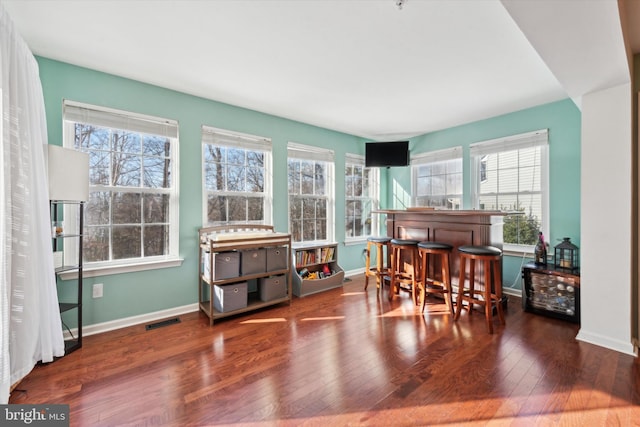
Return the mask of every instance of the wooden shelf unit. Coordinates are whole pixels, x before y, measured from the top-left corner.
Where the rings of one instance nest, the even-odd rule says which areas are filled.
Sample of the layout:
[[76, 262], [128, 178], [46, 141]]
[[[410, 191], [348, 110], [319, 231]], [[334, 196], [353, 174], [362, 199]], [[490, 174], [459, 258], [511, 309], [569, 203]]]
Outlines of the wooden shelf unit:
[[[338, 256], [338, 243], [323, 244], [294, 247], [295, 259], [295, 269], [294, 273], [293, 290], [295, 296], [302, 297], [334, 288], [342, 286], [345, 274], [343, 270], [338, 264], [337, 260]], [[334, 272], [331, 276], [315, 279], [308, 279], [300, 276], [300, 271], [306, 269], [310, 272], [320, 272], [325, 264], [328, 265], [330, 270]]]
[[[209, 318], [209, 324], [213, 326], [214, 320], [243, 313], [286, 302], [290, 304], [292, 297], [291, 250], [291, 234], [274, 232], [273, 226], [248, 224], [206, 227], [199, 230], [199, 267], [198, 271], [199, 283], [199, 307]], [[214, 253], [278, 247], [286, 248], [286, 268], [217, 280], [213, 279], [214, 271]], [[287, 293], [285, 297], [273, 299], [268, 301], [261, 301], [253, 292], [248, 294], [247, 306], [236, 310], [221, 312], [214, 308], [214, 286], [231, 285], [236, 283], [278, 275], [286, 275], [287, 287]], [[205, 274], [203, 266], [204, 256], [208, 256], [210, 268], [209, 275]]]

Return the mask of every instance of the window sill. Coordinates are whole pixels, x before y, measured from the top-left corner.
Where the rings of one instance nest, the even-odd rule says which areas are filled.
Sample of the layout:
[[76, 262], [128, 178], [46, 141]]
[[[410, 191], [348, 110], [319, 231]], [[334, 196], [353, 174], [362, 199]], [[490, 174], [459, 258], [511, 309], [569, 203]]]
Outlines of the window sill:
[[534, 252], [534, 246], [523, 245], [505, 244], [503, 246], [503, 255], [508, 256], [525, 257], [529, 256], [533, 256]]
[[[83, 278], [97, 277], [118, 274], [136, 272], [166, 268], [177, 267], [181, 266], [184, 259], [180, 258], [172, 258], [170, 259], [166, 259], [150, 261], [146, 261], [129, 264], [124, 264], [95, 267], [83, 267]], [[64, 280], [77, 279], [78, 275], [78, 271], [76, 270], [75, 270], [59, 274], [59, 277]]]
[[363, 238], [356, 238], [345, 240], [344, 243], [345, 246], [358, 245], [367, 243], [367, 238], [365, 237], [361, 237]]

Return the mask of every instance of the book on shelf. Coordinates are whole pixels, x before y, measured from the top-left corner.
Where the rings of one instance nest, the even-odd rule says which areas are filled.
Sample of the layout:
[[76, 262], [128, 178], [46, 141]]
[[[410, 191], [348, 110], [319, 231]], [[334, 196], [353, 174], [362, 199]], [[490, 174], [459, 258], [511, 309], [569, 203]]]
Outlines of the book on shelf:
[[296, 266], [301, 266], [314, 264], [319, 263], [326, 263], [334, 261], [335, 249], [334, 247], [324, 247], [326, 248], [312, 249], [306, 249], [297, 250], [295, 254], [295, 258]]
[[334, 247], [328, 247], [326, 248], [322, 248], [321, 255], [321, 262], [324, 263], [328, 262], [333, 260], [334, 251]]

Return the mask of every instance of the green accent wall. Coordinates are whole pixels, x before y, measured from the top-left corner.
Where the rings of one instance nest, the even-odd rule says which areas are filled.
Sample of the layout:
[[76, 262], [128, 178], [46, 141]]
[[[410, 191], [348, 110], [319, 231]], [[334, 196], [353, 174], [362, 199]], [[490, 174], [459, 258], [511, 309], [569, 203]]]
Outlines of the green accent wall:
[[[550, 233], [546, 240], [550, 243], [550, 254], [553, 254], [553, 246], [557, 245], [562, 237], [570, 237], [573, 243], [580, 246], [580, 170], [581, 113], [570, 98], [560, 101], [499, 116], [415, 137], [410, 140], [411, 155], [458, 146], [463, 146], [463, 209], [472, 209], [470, 194], [470, 165], [469, 146], [473, 143], [547, 128], [549, 133]], [[385, 208], [400, 209], [410, 205], [410, 200], [406, 201], [406, 195], [411, 194], [411, 177], [410, 168], [389, 168], [388, 176], [386, 200], [381, 202]], [[505, 288], [521, 289], [520, 270], [522, 263], [528, 260], [522, 257], [505, 256], [503, 269], [504, 273], [503, 283]]]
[[[37, 56], [45, 102], [49, 143], [62, 146], [62, 104], [64, 99], [176, 120], [179, 122], [180, 199], [179, 222], [179, 252], [184, 261], [180, 267], [121, 274], [84, 279], [83, 317], [85, 326], [195, 303], [198, 299], [198, 266], [197, 231], [202, 225], [201, 125], [206, 125], [271, 138], [273, 146], [274, 225], [277, 231], [288, 231], [287, 142], [294, 142], [331, 149], [335, 151], [336, 227], [336, 241], [344, 242], [345, 219], [344, 174], [344, 161], [346, 152], [364, 154], [363, 140], [357, 137], [190, 95]], [[362, 250], [365, 244], [345, 246], [341, 244], [339, 248], [339, 263], [346, 270], [363, 268]], [[71, 294], [76, 281], [62, 281], [59, 290], [61, 299]], [[104, 283], [104, 298], [93, 299], [91, 290], [94, 283]], [[65, 319], [74, 328], [73, 318]]]
[[[37, 56], [45, 101], [49, 143], [62, 145], [62, 103], [64, 99], [177, 120], [179, 124], [180, 198], [179, 246], [183, 264], [179, 267], [88, 278], [84, 281], [84, 322], [85, 326], [196, 303], [198, 298], [197, 230], [202, 224], [201, 125], [206, 125], [271, 138], [273, 145], [274, 224], [277, 231], [286, 231], [288, 226], [287, 163], [287, 142], [294, 142], [332, 149], [335, 153], [335, 206], [336, 240], [339, 244], [339, 263], [346, 271], [362, 269], [364, 265], [363, 244], [344, 246], [344, 161], [346, 153], [364, 154], [365, 139], [147, 84]], [[550, 159], [550, 180], [551, 246], [555, 245], [562, 236], [569, 236], [578, 246], [580, 234], [580, 111], [569, 99], [411, 138], [410, 149], [413, 154], [463, 145], [464, 175], [464, 208], [470, 208], [469, 187], [469, 144], [476, 142], [545, 128], [549, 129]], [[409, 167], [381, 169], [381, 207], [399, 209], [411, 206], [411, 175]], [[504, 286], [520, 289], [520, 267], [524, 258], [506, 256], [504, 264]], [[74, 281], [63, 281], [59, 287], [61, 299], [73, 293]], [[104, 283], [104, 298], [92, 299], [91, 290], [94, 283]], [[75, 326], [71, 318], [65, 320], [71, 328]]]

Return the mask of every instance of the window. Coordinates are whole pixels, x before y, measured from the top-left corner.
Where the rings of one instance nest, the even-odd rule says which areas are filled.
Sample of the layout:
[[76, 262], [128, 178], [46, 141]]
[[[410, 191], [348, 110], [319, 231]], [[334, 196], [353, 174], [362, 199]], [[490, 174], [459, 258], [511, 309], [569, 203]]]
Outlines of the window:
[[333, 241], [334, 222], [333, 218], [334, 206], [334, 183], [333, 179], [334, 159], [333, 151], [292, 143], [288, 143], [288, 181], [290, 230], [293, 242]]
[[212, 225], [239, 223], [272, 224], [271, 163], [271, 141], [265, 138], [231, 132], [204, 126], [202, 130], [203, 156], [203, 200], [207, 200], [203, 205], [203, 224]]
[[64, 106], [64, 116], [65, 126], [64, 145], [88, 153], [90, 162], [89, 183], [89, 199], [86, 205], [83, 244], [83, 258], [87, 268], [126, 263], [131, 264], [178, 257], [178, 228], [177, 165], [178, 125], [175, 121], [65, 101]]
[[377, 233], [377, 216], [372, 214], [372, 211], [378, 208], [379, 178], [379, 170], [376, 168], [364, 168], [364, 157], [351, 154], [347, 154], [345, 165], [345, 191], [346, 205], [345, 232], [346, 240], [361, 240], [370, 235], [374, 229]]
[[480, 209], [509, 211], [514, 214], [506, 216], [503, 229], [505, 248], [515, 250], [530, 250], [537, 243], [539, 230], [548, 236], [548, 156], [547, 152], [548, 142], [547, 129], [534, 132], [472, 144], [470, 148], [472, 167], [472, 195], [474, 207]]
[[414, 155], [411, 160], [413, 191], [414, 196], [413, 205], [431, 207], [442, 209], [454, 210], [461, 209], [463, 189], [462, 147], [453, 147], [455, 148]]

